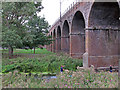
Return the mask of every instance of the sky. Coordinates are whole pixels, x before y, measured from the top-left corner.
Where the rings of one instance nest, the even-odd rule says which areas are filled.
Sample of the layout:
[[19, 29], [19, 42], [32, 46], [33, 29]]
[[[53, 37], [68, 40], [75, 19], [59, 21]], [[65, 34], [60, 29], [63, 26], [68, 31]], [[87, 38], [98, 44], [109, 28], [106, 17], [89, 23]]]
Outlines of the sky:
[[[50, 25], [54, 24], [54, 23], [60, 16], [60, 0], [42, 0], [42, 4], [44, 8], [40, 13], [39, 15], [42, 16], [44, 16]], [[61, 0], [62, 4], [61, 2], [61, 13], [63, 13], [70, 5], [71, 4], [76, 0]]]
[[[44, 16], [50, 25], [53, 25], [56, 20], [60, 17], [60, 0], [42, 0], [42, 4], [44, 8], [40, 13], [39, 15], [41, 16], [45, 15]], [[82, 1], [80, 0], [61, 0], [62, 4], [61, 5], [61, 12], [63, 13], [72, 3], [78, 1]], [[119, 1], [120, 1], [120, 0], [117, 0]]]

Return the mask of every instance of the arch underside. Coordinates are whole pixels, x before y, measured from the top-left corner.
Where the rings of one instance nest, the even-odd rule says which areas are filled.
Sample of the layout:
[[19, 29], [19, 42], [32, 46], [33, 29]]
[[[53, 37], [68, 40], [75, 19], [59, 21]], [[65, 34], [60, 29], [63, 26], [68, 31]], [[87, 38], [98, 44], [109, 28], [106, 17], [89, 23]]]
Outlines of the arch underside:
[[88, 23], [90, 24], [88, 25], [89, 27], [98, 28], [109, 28], [112, 27], [110, 28], [114, 27], [112, 28], [120, 26], [120, 22], [119, 17], [120, 17], [120, 13], [119, 10], [120, 12], [119, 6], [117, 2], [94, 2], [94, 3], [91, 10]]
[[57, 47], [56, 45], [57, 52], [60, 52], [61, 50], [61, 30], [60, 26], [58, 26], [57, 31], [57, 39], [56, 43], [57, 41]]
[[86, 32], [88, 38], [87, 39], [88, 41], [87, 48], [89, 56], [88, 61], [90, 66], [91, 65], [95, 65], [95, 67], [104, 66], [109, 66], [110, 64], [114, 65], [118, 65], [118, 60], [120, 53], [120, 32], [119, 27], [120, 29], [119, 11], [120, 11], [119, 6], [117, 2], [94, 2], [93, 6], [92, 6], [90, 14], [88, 24], [89, 22], [89, 27], [91, 27], [94, 29], [88, 29]]
[[62, 39], [61, 37], [62, 42], [62, 46], [61, 47], [63, 48], [61, 48], [63, 52], [68, 53], [69, 55], [70, 47], [70, 42], [69, 33], [70, 29], [69, 31], [69, 25], [67, 21], [68, 20], [65, 20], [63, 25], [62, 34]]
[[55, 30], [54, 28], [53, 35], [53, 41], [54, 39], [53, 44], [53, 52], [57, 51], [56, 50], [56, 35]]
[[[53, 48], [51, 47], [53, 46], [51, 42], [50, 47], [51, 53]], [[52, 31], [51, 33], [51, 38], [52, 36]]]
[[85, 27], [85, 21], [83, 16], [81, 12], [79, 11], [77, 11], [74, 16], [72, 21], [71, 32], [70, 41], [71, 39], [70, 53], [72, 57], [78, 58], [82, 58], [82, 56], [85, 52], [85, 29], [84, 31]]

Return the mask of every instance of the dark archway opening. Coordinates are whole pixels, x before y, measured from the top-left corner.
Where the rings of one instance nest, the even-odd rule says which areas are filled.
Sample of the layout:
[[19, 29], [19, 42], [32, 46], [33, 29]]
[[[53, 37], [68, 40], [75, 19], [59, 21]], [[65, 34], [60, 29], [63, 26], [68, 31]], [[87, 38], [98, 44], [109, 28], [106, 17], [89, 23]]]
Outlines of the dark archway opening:
[[70, 39], [71, 37], [71, 48], [70, 46], [71, 50], [70, 53], [71, 51], [71, 56], [74, 57], [78, 58], [82, 58], [82, 56], [85, 52], [85, 29], [84, 31], [85, 27], [85, 21], [83, 16], [81, 12], [79, 11], [77, 11], [74, 16], [72, 21], [71, 34]]
[[89, 27], [100, 28], [100, 27], [103, 28], [118, 27], [120, 27], [119, 24], [120, 26], [120, 19], [119, 21], [120, 14], [119, 10], [120, 12], [119, 6], [117, 1], [115, 2], [94, 2], [94, 3], [91, 10], [89, 18]]
[[69, 25], [67, 21], [68, 20], [65, 20], [63, 25], [62, 34], [62, 51], [69, 54], [70, 47], [70, 43], [69, 32]]
[[60, 26], [58, 26], [57, 31], [57, 51], [59, 52], [61, 49], [61, 30]]
[[53, 41], [54, 39], [53, 44], [53, 52], [57, 51], [56, 50], [56, 33], [54, 28], [53, 35]]
[[[52, 53], [52, 44], [50, 44], [51, 51]], [[51, 38], [52, 36], [52, 31], [51, 33]]]

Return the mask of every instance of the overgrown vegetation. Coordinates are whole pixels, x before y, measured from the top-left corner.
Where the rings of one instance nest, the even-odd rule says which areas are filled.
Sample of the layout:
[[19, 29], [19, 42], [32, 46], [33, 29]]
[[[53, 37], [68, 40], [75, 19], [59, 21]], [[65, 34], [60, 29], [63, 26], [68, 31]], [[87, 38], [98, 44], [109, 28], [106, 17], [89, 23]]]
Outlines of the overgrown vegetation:
[[57, 56], [53, 54], [51, 55], [43, 56], [36, 58], [23, 58], [7, 59], [3, 59], [3, 63], [2, 72], [4, 73], [9, 72], [15, 70], [19, 70], [19, 72], [58, 72], [60, 71], [60, 67], [61, 65], [65, 65], [65, 67], [63, 68], [71, 70], [76, 70], [77, 65], [78, 66], [82, 66], [82, 60], [77, 59], [73, 59], [69, 57], [63, 56]]
[[[11, 59], [5, 58], [2, 61], [2, 84], [4, 88], [117, 88], [118, 86], [118, 73], [116, 72], [111, 72], [113, 73], [107, 72], [98, 72], [96, 73], [93, 68], [86, 68], [88, 69], [79, 68], [83, 65], [82, 60], [78, 59], [73, 59], [68, 56], [61, 53], [62, 54], [57, 55], [53, 53], [48, 53], [47, 49], [45, 52], [49, 54], [40, 54], [40, 56], [38, 57], [30, 58], [20, 57]], [[57, 73], [56, 77], [58, 77], [55, 79], [43, 79], [42, 81], [43, 74], [43, 72], [56, 73]], [[60, 66], [62, 65], [66, 66], [64, 68], [65, 70], [61, 75], [60, 70]], [[20, 52], [24, 52], [24, 50], [17, 50]], [[42, 49], [41, 52], [45, 50], [43, 49]], [[30, 54], [29, 50], [28, 51]]]
[[[72, 71], [68, 71], [68, 70], [62, 74], [60, 74], [58, 75], [56, 80], [50, 80], [50, 81], [48, 84], [45, 80], [41, 83], [40, 87], [48, 88], [52, 87], [59, 88], [117, 88], [118, 86], [118, 73], [116, 72], [111, 73], [109, 72], [97, 72], [99, 73], [93, 72], [95, 71], [91, 69], [87, 69], [83, 70], [79, 69], [76, 72]], [[72, 75], [72, 77], [69, 76]]]
[[[3, 87], [12, 88], [17, 88], [15, 87], [20, 88], [117, 88], [118, 86], [118, 73], [114, 72], [113, 73], [107, 72], [99, 72], [97, 73], [95, 72], [91, 69], [84, 69], [86, 70], [77, 69], [77, 71], [70, 71], [68, 70], [64, 71], [61, 75], [60, 73], [58, 74], [56, 79], [49, 79], [51, 80], [43, 79], [45, 80], [39, 79], [42, 77], [41, 74], [38, 74], [38, 77], [40, 78], [35, 78], [35, 75], [33, 74], [30, 76], [22, 73], [22, 74], [17, 71], [11, 72], [10, 72], [7, 74], [3, 74]], [[72, 77], [69, 76], [72, 75]]]

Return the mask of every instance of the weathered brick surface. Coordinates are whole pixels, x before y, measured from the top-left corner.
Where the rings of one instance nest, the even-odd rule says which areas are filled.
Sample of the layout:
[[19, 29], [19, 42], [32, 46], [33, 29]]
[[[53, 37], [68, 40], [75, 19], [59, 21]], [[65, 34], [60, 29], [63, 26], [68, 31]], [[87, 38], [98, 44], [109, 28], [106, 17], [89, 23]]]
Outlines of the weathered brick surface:
[[68, 41], [70, 41], [68, 37], [61, 37], [61, 51], [69, 54], [70, 44], [70, 42]]
[[70, 54], [72, 57], [81, 58], [82, 58], [82, 56], [85, 52], [85, 36], [83, 35], [71, 35], [70, 38], [71, 42], [70, 43], [71, 47], [70, 45]]
[[88, 37], [87, 48], [88, 55], [89, 57], [88, 56], [89, 65], [95, 65], [96, 67], [101, 66], [107, 66], [105, 65], [109, 66], [110, 64], [114, 65], [118, 65], [118, 58], [119, 58], [118, 56], [120, 55], [119, 50], [120, 52], [120, 43], [119, 45], [120, 40], [119, 35], [120, 35], [120, 31], [114, 30], [116, 31], [112, 30], [86, 30], [86, 33]]
[[56, 39], [56, 52], [60, 52], [61, 50], [61, 38], [62, 37]]
[[89, 62], [89, 66], [92, 65], [96, 66], [95, 67], [95, 68], [98, 67], [103, 67], [113, 65], [114, 66], [118, 66], [118, 58], [120, 58], [120, 56], [115, 56], [109, 55], [111, 56], [94, 56], [96, 57], [92, 56], [89, 56], [88, 58]]

